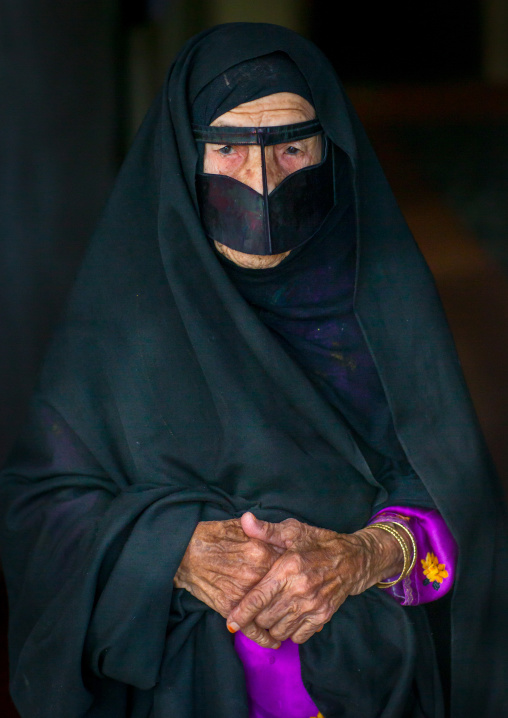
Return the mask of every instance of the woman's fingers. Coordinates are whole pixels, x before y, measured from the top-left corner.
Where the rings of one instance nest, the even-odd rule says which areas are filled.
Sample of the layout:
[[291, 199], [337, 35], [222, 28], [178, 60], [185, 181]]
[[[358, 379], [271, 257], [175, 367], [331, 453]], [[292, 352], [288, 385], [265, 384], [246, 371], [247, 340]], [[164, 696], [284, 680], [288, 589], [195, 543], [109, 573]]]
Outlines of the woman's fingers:
[[283, 586], [276, 575], [272, 575], [273, 567], [260, 582], [249, 591], [229, 615], [227, 621], [229, 625], [234, 624], [243, 630], [247, 626], [255, 621], [259, 613], [268, 607], [282, 590]]
[[238, 519], [223, 521], [199, 523], [174, 578], [175, 585], [179, 588], [184, 588], [223, 616], [227, 616], [233, 607], [264, 577], [283, 551], [280, 547], [246, 536]]
[[[241, 628], [254, 622], [264, 629], [269, 629], [272, 636], [281, 641], [294, 636], [297, 642], [302, 642], [330, 619], [333, 614], [351, 591], [360, 568], [352, 553], [355, 549], [338, 535], [328, 531], [302, 525], [301, 538], [294, 542], [295, 547], [286, 551], [274, 564], [269, 572], [239, 603], [228, 616], [228, 622], [233, 622]], [[289, 531], [295, 528], [290, 524]]]
[[[283, 594], [271, 607], [260, 613], [256, 619], [257, 625], [267, 629], [275, 639], [283, 641], [290, 637], [297, 642], [303, 642], [315, 632], [322, 629], [323, 624], [327, 622], [336, 610], [337, 605], [331, 606], [326, 597], [321, 595], [311, 599], [294, 597], [289, 603]], [[299, 637], [302, 633], [303, 640], [295, 640], [295, 636]]]
[[[286, 613], [268, 629], [273, 638], [283, 641], [292, 636], [300, 628], [302, 624], [308, 620], [308, 613], [301, 607], [295, 606], [295, 609]], [[265, 625], [261, 623], [260, 625]]]
[[[303, 610], [307, 610], [308, 599], [315, 597], [316, 593], [306, 571], [305, 560], [296, 552], [285, 552], [275, 563], [263, 579], [250, 590], [228, 617], [228, 621], [234, 622], [242, 628], [255, 621], [259, 626], [268, 627], [287, 615], [299, 615]], [[319, 589], [320, 577], [316, 576], [315, 587]], [[260, 620], [260, 616], [264, 616], [266, 625]]]
[[[242, 629], [242, 633], [262, 647], [275, 649], [280, 647], [280, 641], [275, 638], [267, 631], [254, 624], [250, 624]], [[229, 631], [233, 630], [228, 625]]]
[[303, 525], [297, 519], [288, 519], [279, 523], [273, 523], [261, 520], [257, 518], [251, 512], [247, 512], [241, 516], [241, 526], [246, 535], [251, 538], [255, 538], [283, 549], [287, 549], [291, 547], [295, 541], [299, 538]]
[[320, 632], [323, 628], [323, 624], [317, 626], [312, 620], [305, 620], [298, 628], [290, 637], [293, 642], [299, 644], [303, 644], [316, 633]]

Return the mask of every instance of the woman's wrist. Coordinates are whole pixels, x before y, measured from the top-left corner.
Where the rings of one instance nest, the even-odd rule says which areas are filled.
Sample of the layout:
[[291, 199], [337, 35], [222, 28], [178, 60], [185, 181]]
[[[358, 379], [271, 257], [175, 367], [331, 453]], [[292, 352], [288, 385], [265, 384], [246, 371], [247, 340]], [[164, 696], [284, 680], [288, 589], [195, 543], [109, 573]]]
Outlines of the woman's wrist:
[[[407, 563], [406, 556], [411, 555], [412, 548], [407, 537], [402, 535], [403, 531], [398, 531], [397, 527], [387, 522], [387, 526], [397, 532], [398, 538], [394, 536], [392, 531], [390, 532], [369, 526], [357, 531], [354, 535], [361, 539], [365, 546], [369, 556], [368, 577], [368, 588], [387, 579], [387, 577], [398, 576], [402, 573]], [[402, 546], [401, 541], [406, 549], [406, 555]]]

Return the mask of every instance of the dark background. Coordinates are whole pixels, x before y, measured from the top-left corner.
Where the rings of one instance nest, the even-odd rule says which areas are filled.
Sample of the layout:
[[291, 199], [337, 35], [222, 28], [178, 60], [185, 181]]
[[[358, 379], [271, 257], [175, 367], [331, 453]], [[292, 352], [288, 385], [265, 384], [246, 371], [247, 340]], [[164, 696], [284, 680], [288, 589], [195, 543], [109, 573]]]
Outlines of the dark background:
[[[433, 270], [452, 326], [470, 388], [502, 481], [508, 486], [508, 456], [506, 443], [508, 292], [505, 275], [508, 270], [507, 232], [508, 228], [508, 59], [501, 46], [508, 43], [508, 13], [500, 0], [451, 0], [412, 4], [335, 3], [333, 23], [329, 15], [330, 0], [288, 0], [275, 11], [267, 0], [259, 0], [251, 12], [248, 3], [214, 0], [161, 0], [121, 2], [117, 0], [2, 0], [0, 7], [0, 76], [2, 104], [0, 123], [0, 463], [4, 460], [21, 424], [44, 351], [128, 145], [175, 52], [188, 37], [218, 20], [261, 20], [287, 23], [315, 41], [333, 62], [369, 132], [412, 229]], [[5, 718], [17, 715], [7, 696], [6, 597], [0, 589], [0, 714]]]
[[327, 12], [329, 5], [325, 0], [314, 0], [311, 4], [309, 33], [319, 46], [334, 63], [343, 81], [364, 83], [435, 82], [463, 80], [482, 76], [483, 49], [481, 0], [428, 0], [424, 3], [377, 3], [357, 2], [337, 6], [338, 16], [336, 22], [331, 22]]

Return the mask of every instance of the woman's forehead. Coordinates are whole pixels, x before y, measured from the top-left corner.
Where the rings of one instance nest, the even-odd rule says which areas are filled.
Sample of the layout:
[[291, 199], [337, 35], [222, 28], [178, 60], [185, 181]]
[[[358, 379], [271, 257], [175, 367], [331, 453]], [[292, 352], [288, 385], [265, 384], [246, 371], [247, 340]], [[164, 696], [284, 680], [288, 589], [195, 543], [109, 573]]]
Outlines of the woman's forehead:
[[315, 111], [312, 105], [304, 98], [294, 93], [286, 92], [278, 92], [241, 104], [216, 118], [211, 124], [212, 126], [223, 127], [231, 126], [236, 127], [269, 127], [304, 122], [315, 118]]

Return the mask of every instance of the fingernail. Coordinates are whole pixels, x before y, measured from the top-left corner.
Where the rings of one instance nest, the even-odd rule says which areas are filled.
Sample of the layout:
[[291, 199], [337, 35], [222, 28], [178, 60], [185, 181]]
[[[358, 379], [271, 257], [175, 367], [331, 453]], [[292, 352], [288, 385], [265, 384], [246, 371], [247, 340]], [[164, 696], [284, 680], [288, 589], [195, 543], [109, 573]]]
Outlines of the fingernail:
[[234, 633], [236, 633], [239, 629], [240, 631], [240, 626], [234, 622], [230, 622], [232, 623], [227, 624], [227, 628], [229, 632]]

